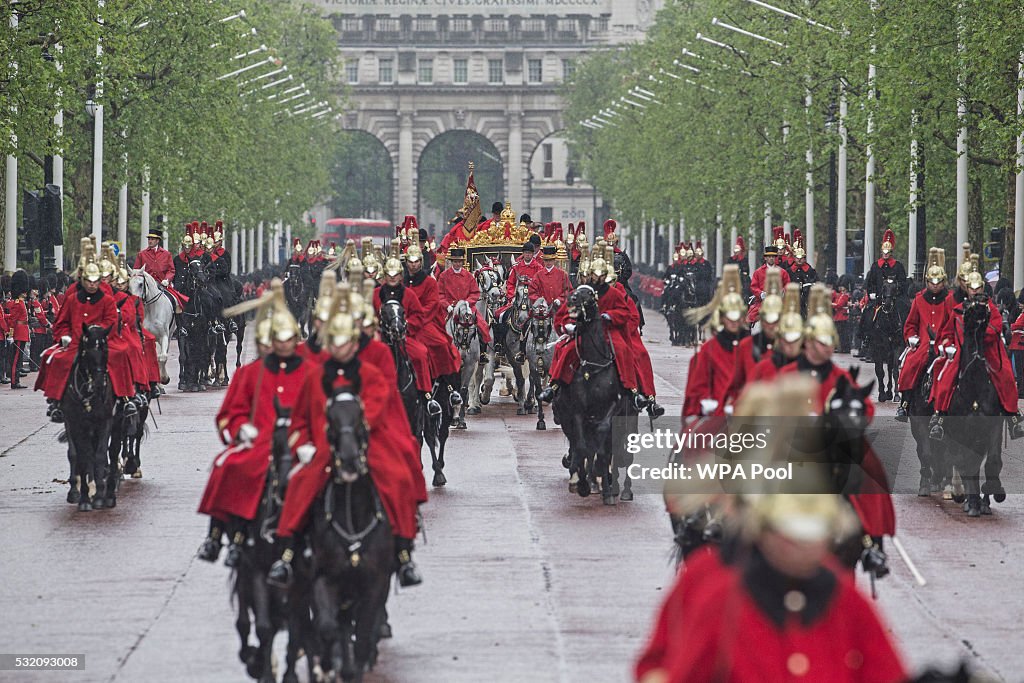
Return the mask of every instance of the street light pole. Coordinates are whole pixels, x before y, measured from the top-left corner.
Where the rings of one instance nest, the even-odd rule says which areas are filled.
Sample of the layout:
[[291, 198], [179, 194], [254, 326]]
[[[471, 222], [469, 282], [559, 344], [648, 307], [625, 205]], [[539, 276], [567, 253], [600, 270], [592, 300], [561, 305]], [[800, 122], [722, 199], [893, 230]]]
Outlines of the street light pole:
[[[103, 54], [102, 37], [97, 37], [96, 56], [99, 78], [96, 83], [95, 96], [91, 113], [94, 117], [93, 154], [92, 228], [92, 235], [97, 245], [102, 241], [102, 200], [103, 166], [104, 109], [101, 102], [103, 94], [102, 67], [101, 61]], [[102, 27], [103, 23], [102, 13], [105, 7], [105, 0], [98, 0], [99, 13], [96, 20]]]
[[[18, 162], [16, 156], [9, 154], [6, 158], [5, 176], [6, 180], [5, 207], [4, 271], [9, 273], [14, 271], [17, 266], [17, 201]], [[16, 12], [12, 12], [10, 19], [10, 26], [13, 31], [18, 29], [18, 17]], [[16, 106], [11, 105], [11, 117], [12, 123], [16, 117], [17, 111]], [[12, 147], [16, 148], [17, 142], [17, 136], [12, 131], [11, 138]], [[12, 73], [17, 72], [17, 63], [12, 61], [11, 66]]]

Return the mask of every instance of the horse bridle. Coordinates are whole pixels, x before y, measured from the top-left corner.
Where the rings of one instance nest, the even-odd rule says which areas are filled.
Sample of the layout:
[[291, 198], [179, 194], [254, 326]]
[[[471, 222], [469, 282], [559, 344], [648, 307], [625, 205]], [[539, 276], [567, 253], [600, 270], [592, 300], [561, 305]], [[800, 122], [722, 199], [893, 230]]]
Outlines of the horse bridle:
[[[374, 514], [370, 516], [369, 522], [361, 529], [354, 529], [351, 488], [357, 480], [349, 482], [339, 482], [336, 475], [342, 471], [342, 462], [334, 447], [335, 439], [331, 437], [332, 451], [332, 475], [324, 495], [325, 518], [344, 542], [352, 567], [358, 566], [360, 561], [359, 552], [363, 542], [379, 525], [385, 517], [380, 498], [375, 487], [371, 487], [374, 506]], [[355, 434], [359, 449], [359, 478], [370, 476], [366, 456], [368, 442], [368, 431], [364, 420], [361, 430], [354, 425], [342, 426], [342, 432]], [[346, 489], [344, 517], [340, 519], [335, 517], [335, 490], [338, 485], [344, 485]], [[359, 400], [352, 393], [344, 392], [328, 400], [328, 411], [335, 401], [348, 401]], [[329, 426], [332, 433], [335, 427]]]
[[[85, 373], [82, 365], [79, 361], [84, 357], [86, 349], [81, 347], [75, 363], [75, 371], [71, 379], [71, 387], [75, 394], [82, 402], [84, 409], [89, 414], [92, 410], [92, 401], [98, 393], [104, 391], [109, 381], [109, 374], [105, 369], [101, 372], [97, 372], [100, 376], [99, 382], [93, 375]], [[80, 380], [84, 381], [86, 391], [83, 392]]]
[[469, 309], [470, 316], [466, 322], [463, 322], [462, 317], [457, 311], [453, 311], [452, 321], [453, 325], [453, 340], [457, 348], [461, 350], [468, 351], [477, 332], [476, 325], [475, 312]]

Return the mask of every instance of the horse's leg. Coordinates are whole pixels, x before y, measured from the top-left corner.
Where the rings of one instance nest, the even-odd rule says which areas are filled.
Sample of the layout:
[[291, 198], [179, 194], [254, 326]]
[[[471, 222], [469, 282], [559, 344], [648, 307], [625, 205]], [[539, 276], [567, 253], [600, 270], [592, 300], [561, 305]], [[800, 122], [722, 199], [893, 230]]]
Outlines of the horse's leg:
[[[328, 661], [329, 673], [335, 676], [341, 672], [343, 664], [342, 657], [341, 627], [338, 620], [339, 606], [339, 588], [325, 576], [315, 577], [313, 583], [312, 594], [315, 628], [319, 638], [324, 659]], [[330, 676], [327, 680], [334, 680]]]
[[[539, 367], [533, 367], [531, 373], [531, 383], [537, 410], [537, 421], [536, 430], [546, 430], [546, 426], [543, 403], [540, 399], [540, 394], [543, 389], [543, 383], [542, 374]], [[537, 361], [539, 366], [540, 360]]]
[[362, 598], [354, 611], [355, 622], [354, 635], [354, 666], [358, 680], [362, 673], [369, 669], [373, 658], [389, 584], [389, 578], [385, 578], [383, 582], [379, 580], [372, 581], [370, 589]]
[[1002, 439], [1004, 428], [1000, 419], [998, 429], [993, 429], [988, 441], [988, 446], [984, 463], [985, 483], [982, 489], [982, 493], [995, 496], [997, 502], [1005, 501], [1005, 491], [1001, 483], [1001, 473], [1003, 465], [1002, 452]]
[[587, 497], [591, 494], [590, 476], [586, 466], [586, 461], [589, 456], [584, 422], [582, 414], [574, 413], [571, 420], [575, 438], [570, 438], [571, 470], [576, 472], [578, 479], [575, 492], [581, 497]]
[[240, 640], [239, 659], [248, 669], [257, 665], [257, 649], [249, 643], [249, 636], [251, 628], [250, 613], [252, 602], [252, 583], [248, 578], [248, 570], [244, 565], [234, 577], [234, 589], [236, 593], [238, 611], [235, 622], [235, 626]]
[[482, 381], [480, 385], [479, 399], [480, 405], [485, 405], [489, 404], [495, 379], [495, 354], [493, 350], [493, 345], [486, 350], [487, 362], [482, 372]]
[[236, 316], [236, 328], [235, 337], [236, 362], [235, 366], [237, 370], [241, 365], [240, 358], [241, 358], [244, 340], [245, 326], [245, 321], [243, 316]]
[[252, 574], [255, 621], [255, 629], [259, 644], [259, 651], [260, 683], [275, 683], [275, 677], [273, 671], [273, 642], [277, 629], [273, 617], [271, 588], [266, 582], [266, 578], [263, 572], [257, 571]]
[[964, 469], [962, 476], [967, 497], [966, 510], [969, 517], [976, 517], [981, 515], [980, 476], [982, 461], [985, 456], [984, 451], [978, 453], [972, 449], [979, 446], [978, 442], [964, 453]]
[[77, 467], [77, 459], [73, 444], [67, 431], [64, 432], [67, 439], [67, 456], [69, 463], [69, 488], [66, 500], [70, 504], [76, 504], [80, 501], [81, 492], [80, 488], [81, 484], [81, 474]]
[[875, 373], [879, 392], [878, 397], [878, 402], [884, 402], [888, 400], [888, 393], [886, 385], [885, 364], [883, 360], [877, 357], [877, 353], [872, 355], [876, 355], [874, 362]]

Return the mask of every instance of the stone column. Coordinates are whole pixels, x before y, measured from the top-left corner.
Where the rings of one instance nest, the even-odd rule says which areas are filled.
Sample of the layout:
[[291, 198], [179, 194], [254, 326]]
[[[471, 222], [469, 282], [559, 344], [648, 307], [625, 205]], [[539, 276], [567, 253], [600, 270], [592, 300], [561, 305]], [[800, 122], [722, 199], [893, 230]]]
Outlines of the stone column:
[[264, 230], [264, 221], [259, 221], [257, 228], [257, 233], [255, 243], [254, 242], [256, 251], [255, 255], [256, 261], [256, 269], [262, 269], [264, 264], [263, 257], [265, 249]]
[[517, 215], [528, 211], [528, 207], [524, 206], [523, 184], [524, 172], [522, 141], [522, 112], [513, 109], [509, 114], [509, 126], [507, 172], [509, 186], [506, 193], [506, 201], [510, 202]]
[[247, 272], [251, 272], [255, 270], [255, 232], [254, 228], [249, 228], [247, 232], [248, 260]]
[[398, 195], [397, 216], [415, 214], [415, 208], [413, 185], [413, 145], [412, 114], [408, 112], [400, 112], [399, 146], [398, 163]]
[[231, 275], [239, 275], [239, 231], [235, 229], [231, 231]]

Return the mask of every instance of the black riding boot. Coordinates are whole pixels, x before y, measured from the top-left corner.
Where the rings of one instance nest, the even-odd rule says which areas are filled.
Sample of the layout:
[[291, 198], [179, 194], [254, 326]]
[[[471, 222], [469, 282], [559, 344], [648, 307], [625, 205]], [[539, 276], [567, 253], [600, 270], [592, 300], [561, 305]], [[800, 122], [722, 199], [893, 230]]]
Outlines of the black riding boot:
[[406, 587], [418, 585], [422, 583], [422, 578], [419, 574], [415, 564], [412, 559], [411, 553], [413, 549], [413, 540], [395, 536], [394, 539], [399, 566], [396, 572], [401, 586]]
[[64, 422], [64, 415], [62, 410], [60, 407], [60, 401], [56, 399], [47, 399], [48, 408], [47, 411], [47, 416], [52, 422], [60, 424]]
[[289, 588], [293, 580], [293, 573], [291, 562], [294, 556], [293, 541], [292, 537], [286, 538], [278, 538], [276, 542], [282, 544], [284, 548], [280, 559], [274, 562], [267, 574], [267, 582], [272, 586], [285, 589]]
[[442, 411], [441, 405], [435, 400], [430, 392], [426, 392], [425, 396], [427, 403], [427, 412], [429, 416], [434, 417], [441, 415]]
[[450, 393], [449, 398], [450, 404], [453, 408], [462, 405], [463, 401], [461, 394], [453, 385], [453, 381], [456, 384], [460, 383], [461, 378], [456, 373], [455, 375], [450, 376], [447, 388]]
[[235, 568], [240, 564], [241, 558], [241, 548], [246, 539], [246, 534], [240, 530], [234, 533], [223, 565], [229, 568]]
[[638, 411], [642, 410], [648, 406], [649, 402], [648, 398], [641, 394], [637, 391], [633, 389], [633, 402], [634, 406]]
[[909, 407], [909, 402], [905, 394], [903, 394], [896, 413], [896, 420], [900, 422], [909, 422], [909, 417], [908, 409]]
[[545, 403], [549, 403], [553, 401], [561, 385], [560, 381], [552, 380], [546, 388], [542, 390], [538, 396], [539, 400]]
[[936, 411], [930, 420], [929, 425], [930, 429], [929, 434], [929, 438], [939, 440], [943, 439], [944, 435], [943, 422], [946, 414], [945, 411]]
[[648, 399], [647, 411], [650, 417], [655, 418], [659, 418], [665, 414], [665, 409], [656, 400], [654, 395], [650, 395]]
[[1024, 417], [1019, 410], [1016, 414], [1012, 415], [1008, 418], [1010, 430], [1010, 439], [1015, 440], [1024, 437]]
[[214, 562], [218, 559], [222, 546], [223, 523], [214, 518], [211, 518], [208, 536], [201, 545], [197, 554], [198, 559], [208, 562]]

